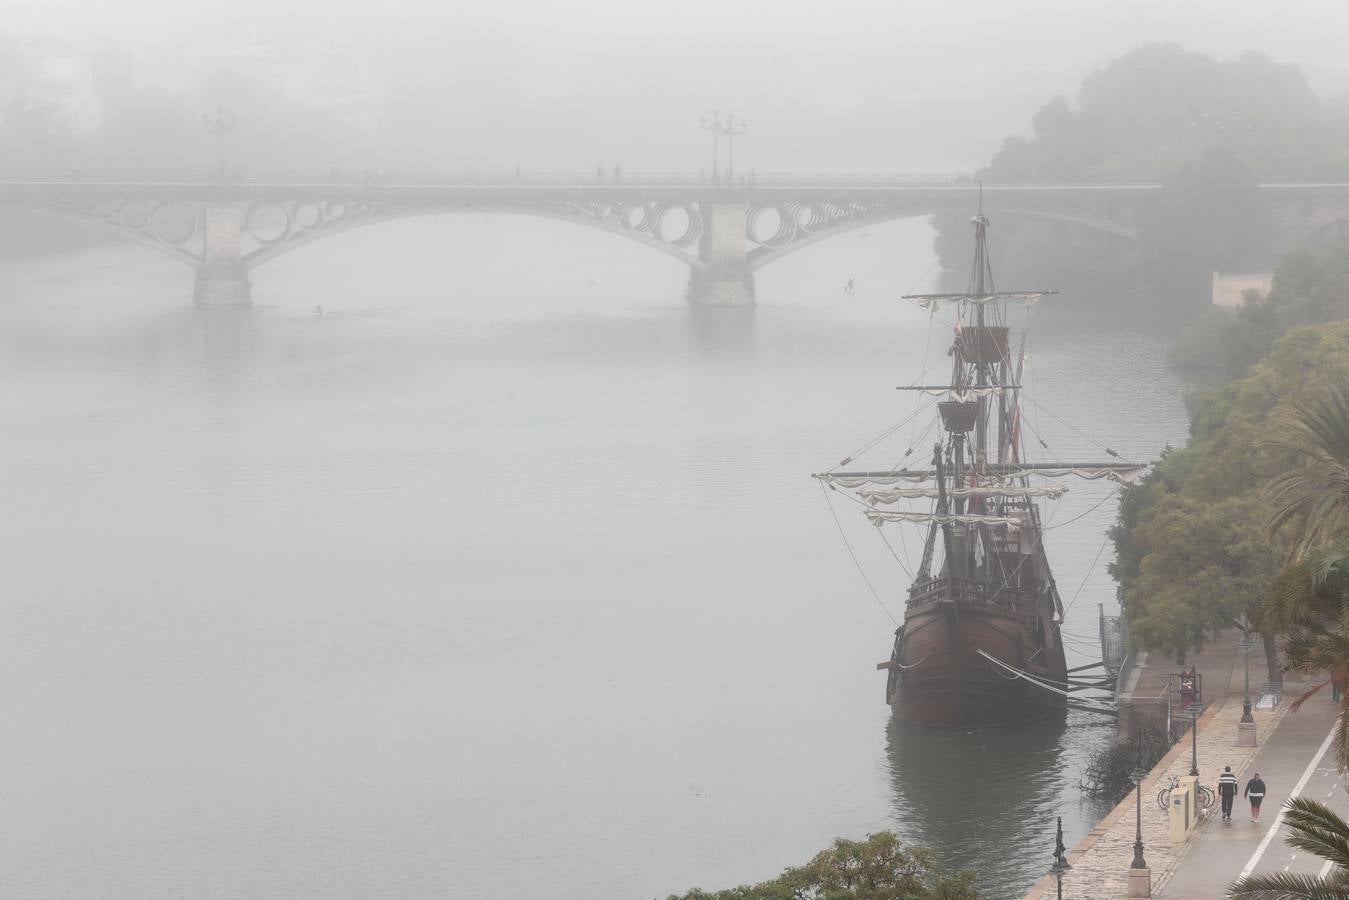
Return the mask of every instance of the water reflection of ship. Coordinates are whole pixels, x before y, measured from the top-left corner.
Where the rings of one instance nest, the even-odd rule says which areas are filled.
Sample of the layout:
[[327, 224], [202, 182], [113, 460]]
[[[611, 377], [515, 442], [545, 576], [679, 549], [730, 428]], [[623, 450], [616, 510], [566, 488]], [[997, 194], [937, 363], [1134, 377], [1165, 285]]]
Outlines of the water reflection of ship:
[[981, 897], [1020, 897], [1046, 870], [1054, 838], [1055, 816], [1062, 815], [1070, 846], [1083, 836], [1109, 808], [1078, 797], [1077, 781], [1085, 756], [1114, 737], [1113, 721], [1071, 710], [1067, 716], [1038, 723], [970, 733], [925, 727], [889, 717], [886, 750], [892, 786], [894, 826], [905, 842], [929, 848], [944, 869], [974, 869]]

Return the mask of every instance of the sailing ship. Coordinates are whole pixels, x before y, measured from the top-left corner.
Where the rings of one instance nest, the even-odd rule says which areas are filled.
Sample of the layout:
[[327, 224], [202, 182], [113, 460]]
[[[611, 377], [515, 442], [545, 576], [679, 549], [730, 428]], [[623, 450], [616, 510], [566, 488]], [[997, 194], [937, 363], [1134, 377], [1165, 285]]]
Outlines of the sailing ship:
[[[1010, 303], [1034, 303], [1052, 291], [996, 292], [986, 246], [989, 221], [982, 211], [971, 219], [975, 234], [975, 256], [966, 292], [904, 296], [931, 312], [954, 312], [950, 383], [906, 386], [936, 397], [941, 429], [927, 466], [873, 471], [849, 470], [850, 457], [830, 471], [814, 475], [828, 488], [850, 492], [876, 527], [916, 523], [926, 530], [921, 559], [908, 592], [903, 623], [896, 630], [890, 659], [877, 667], [887, 671], [886, 698], [897, 719], [922, 725], [967, 729], [1037, 721], [1062, 714], [1075, 687], [1067, 667], [1061, 630], [1065, 611], [1044, 547], [1045, 524], [1037, 501], [1059, 498], [1067, 487], [1039, 479], [1069, 476], [1130, 482], [1142, 474], [1145, 464], [1124, 462], [1108, 447], [1105, 462], [1027, 461], [1022, 440], [1021, 398], [1025, 335], [1013, 352], [1006, 312]], [[903, 507], [916, 500], [927, 508]]]

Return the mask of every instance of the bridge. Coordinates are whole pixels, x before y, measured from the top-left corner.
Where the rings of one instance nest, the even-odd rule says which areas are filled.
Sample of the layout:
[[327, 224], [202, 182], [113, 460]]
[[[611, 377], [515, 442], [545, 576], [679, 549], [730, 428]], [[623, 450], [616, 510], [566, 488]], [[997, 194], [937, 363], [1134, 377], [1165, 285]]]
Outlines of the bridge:
[[[891, 220], [950, 211], [968, 213], [981, 205], [991, 216], [1030, 216], [1070, 223], [1130, 241], [1137, 239], [1134, 215], [1162, 186], [1157, 183], [1040, 184], [975, 184], [966, 180], [895, 175], [877, 176], [750, 175], [728, 182], [683, 175], [593, 176], [538, 175], [409, 177], [380, 176], [355, 179], [285, 177], [228, 182], [185, 179], [0, 180], [0, 202], [41, 214], [66, 216], [163, 252], [196, 270], [194, 300], [201, 305], [247, 305], [250, 301], [251, 273], [265, 262], [324, 237], [397, 219], [452, 213], [499, 213], [546, 217], [605, 231], [682, 260], [690, 269], [688, 298], [696, 304], [739, 306], [754, 304], [754, 271], [792, 252], [839, 234]], [[1270, 183], [1262, 185], [1284, 233], [1307, 233], [1349, 221], [1349, 183]]]

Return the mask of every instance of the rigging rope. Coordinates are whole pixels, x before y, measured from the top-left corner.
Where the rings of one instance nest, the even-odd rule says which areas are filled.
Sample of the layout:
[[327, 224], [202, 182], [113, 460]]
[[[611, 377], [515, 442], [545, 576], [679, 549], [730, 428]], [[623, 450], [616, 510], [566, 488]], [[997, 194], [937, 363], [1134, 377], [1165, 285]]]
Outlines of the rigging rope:
[[847, 550], [863, 580], [866, 584], [876, 602], [895, 626], [899, 628], [899, 623], [884, 604], [875, 588], [867, 577], [850, 543], [833, 507], [827, 490], [821, 481], [820, 486], [830, 512]]
[[1065, 608], [1064, 613], [1064, 618], [1066, 619], [1067, 614], [1071, 609], [1091, 575], [1104, 550], [1106, 544], [1110, 539], [1110, 534], [1107, 533], [1092, 563], [1073, 597]]

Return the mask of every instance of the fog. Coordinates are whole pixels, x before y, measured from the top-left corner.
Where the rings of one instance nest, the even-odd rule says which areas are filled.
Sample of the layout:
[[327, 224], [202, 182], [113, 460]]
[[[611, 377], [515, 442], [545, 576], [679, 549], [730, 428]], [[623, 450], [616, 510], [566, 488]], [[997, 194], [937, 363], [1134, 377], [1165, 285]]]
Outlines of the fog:
[[[532, 169], [585, 171], [620, 160], [629, 171], [692, 171], [709, 164], [698, 120], [715, 108], [737, 111], [752, 125], [742, 144], [744, 164], [762, 171], [834, 171], [966, 172], [985, 162], [1006, 136], [1028, 133], [1031, 113], [1057, 94], [1072, 96], [1084, 76], [1146, 42], [1170, 42], [1226, 60], [1252, 50], [1302, 67], [1314, 89], [1328, 98], [1349, 91], [1349, 68], [1338, 39], [1349, 27], [1349, 11], [1341, 4], [1298, 0], [1276, 6], [1249, 0], [1094, 4], [1049, 0], [1033, 3], [789, 2], [577, 3], [407, 2], [360, 4], [298, 0], [281, 4], [250, 0], [221, 4], [52, 0], [11, 5], [7, 32], [36, 44], [39, 55], [124, 54], [132, 83], [167, 90], [201, 111], [226, 103], [241, 118], [233, 152], [253, 165], [389, 167], [503, 170], [518, 164]], [[350, 129], [324, 121], [297, 128], [294, 110], [276, 111], [280, 98], [336, 114]], [[322, 128], [324, 138], [306, 142], [304, 134]], [[175, 156], [182, 148], [160, 144], [159, 150]], [[140, 136], [155, 146], [153, 125]]]
[[[417, 898], [632, 900], [768, 880], [841, 838], [892, 830], [948, 868], [971, 867], [987, 897], [1017, 897], [1045, 871], [1060, 816], [1069, 845], [1089, 834], [1109, 805], [1079, 790], [1086, 762], [1113, 738], [1115, 723], [1080, 711], [1012, 733], [925, 729], [892, 718], [883, 673], [925, 537], [890, 539], [808, 476], [866, 445], [887, 468], [927, 452], [932, 398], [894, 389], [942, 377], [953, 319], [895, 299], [967, 283], [973, 213], [987, 199], [998, 287], [1063, 290], [1009, 322], [1035, 331], [1022, 347], [1038, 459], [1155, 459], [1187, 440], [1186, 398], [1200, 378], [1173, 365], [1173, 337], [1209, 314], [1217, 287], [1266, 286], [1281, 254], [1349, 229], [1349, 215], [1314, 190], [1349, 180], [1349, 4], [1299, 0], [861, 2], [289, 0], [7, 0], [0, 21], [0, 729], [0, 899]], [[1100, 478], [1046, 497], [1044, 546], [1064, 595], [1061, 646], [1069, 666], [1099, 662], [1102, 617], [1119, 613], [1106, 533], [1117, 520], [1117, 486]], [[735, 180], [705, 120], [735, 114]]]

